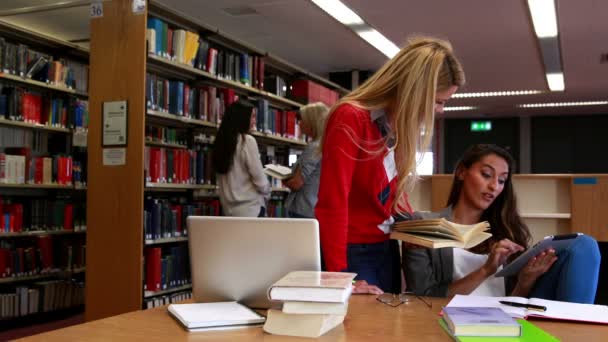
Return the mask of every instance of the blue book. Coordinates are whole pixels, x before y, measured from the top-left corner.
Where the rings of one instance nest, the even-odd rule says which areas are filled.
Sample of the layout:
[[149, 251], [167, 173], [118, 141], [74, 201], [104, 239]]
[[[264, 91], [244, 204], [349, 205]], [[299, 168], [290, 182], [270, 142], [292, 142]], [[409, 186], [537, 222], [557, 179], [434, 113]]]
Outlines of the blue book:
[[443, 317], [451, 333], [455, 336], [521, 336], [521, 325], [509, 315], [499, 308], [489, 307], [445, 307], [443, 310]]

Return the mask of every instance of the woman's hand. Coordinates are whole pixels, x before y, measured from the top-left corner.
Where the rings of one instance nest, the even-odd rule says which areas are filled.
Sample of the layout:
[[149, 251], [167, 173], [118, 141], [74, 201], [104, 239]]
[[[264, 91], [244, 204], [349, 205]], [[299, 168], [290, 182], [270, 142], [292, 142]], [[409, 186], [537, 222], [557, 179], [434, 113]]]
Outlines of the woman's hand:
[[531, 287], [541, 275], [548, 271], [557, 259], [554, 249], [548, 249], [539, 254], [533, 258], [529, 260], [525, 267], [519, 272], [518, 279], [518, 283], [523, 286], [527, 286]]
[[380, 288], [375, 285], [371, 285], [369, 284], [364, 280], [357, 280], [353, 285], [353, 289], [352, 293], [355, 294], [372, 294], [379, 295], [385, 293]]
[[493, 274], [497, 272], [498, 267], [504, 264], [509, 257], [513, 254], [524, 250], [523, 247], [507, 239], [503, 239], [498, 242], [496, 242], [492, 245], [490, 253], [486, 262], [481, 268], [488, 276]]

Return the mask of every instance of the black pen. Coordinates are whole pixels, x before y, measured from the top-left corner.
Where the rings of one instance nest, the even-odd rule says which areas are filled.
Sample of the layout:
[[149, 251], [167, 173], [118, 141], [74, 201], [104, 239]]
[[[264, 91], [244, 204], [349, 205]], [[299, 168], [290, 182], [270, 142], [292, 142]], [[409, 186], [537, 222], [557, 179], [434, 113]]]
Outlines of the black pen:
[[544, 306], [529, 304], [524, 304], [515, 302], [507, 301], [499, 301], [501, 304], [510, 306], [517, 307], [525, 308], [529, 310], [541, 311], [543, 312], [547, 310], [548, 309]]

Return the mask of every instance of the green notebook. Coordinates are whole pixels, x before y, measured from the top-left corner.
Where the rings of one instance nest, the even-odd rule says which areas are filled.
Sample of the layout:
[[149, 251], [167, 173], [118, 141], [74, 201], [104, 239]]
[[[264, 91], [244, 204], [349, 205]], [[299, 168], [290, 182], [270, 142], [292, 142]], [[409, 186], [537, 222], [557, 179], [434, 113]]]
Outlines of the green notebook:
[[505, 342], [550, 342], [559, 341], [558, 339], [531, 323], [522, 319], [516, 320], [522, 325], [522, 335], [519, 337], [502, 337], [458, 336], [453, 336], [450, 332], [442, 317], [438, 321], [440, 326], [456, 341], [465, 342], [498, 342], [496, 341]]

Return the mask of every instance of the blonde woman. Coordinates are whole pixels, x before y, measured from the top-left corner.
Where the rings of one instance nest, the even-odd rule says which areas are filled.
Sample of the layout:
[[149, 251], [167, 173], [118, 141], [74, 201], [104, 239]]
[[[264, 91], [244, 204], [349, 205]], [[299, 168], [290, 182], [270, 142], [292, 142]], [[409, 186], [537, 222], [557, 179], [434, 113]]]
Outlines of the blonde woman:
[[312, 139], [299, 157], [297, 162], [293, 168], [293, 176], [283, 183], [292, 191], [287, 198], [286, 205], [290, 217], [299, 218], [314, 218], [314, 208], [316, 204], [319, 185], [321, 162], [321, 155], [319, 149], [320, 141], [323, 135], [325, 124], [329, 109], [325, 104], [318, 102], [301, 107], [298, 115], [301, 131]]
[[331, 110], [322, 144], [322, 167], [318, 198], [315, 213], [320, 225], [321, 245], [326, 271], [350, 271], [358, 274], [354, 292], [378, 293], [400, 291], [399, 260], [397, 245], [389, 240], [389, 228], [394, 220], [393, 215], [412, 211], [407, 196], [416, 179], [416, 151], [425, 151], [430, 142], [435, 112], [441, 113], [446, 102], [464, 83], [464, 72], [448, 41], [430, 38], [415, 38], [361, 86], [340, 100]]

